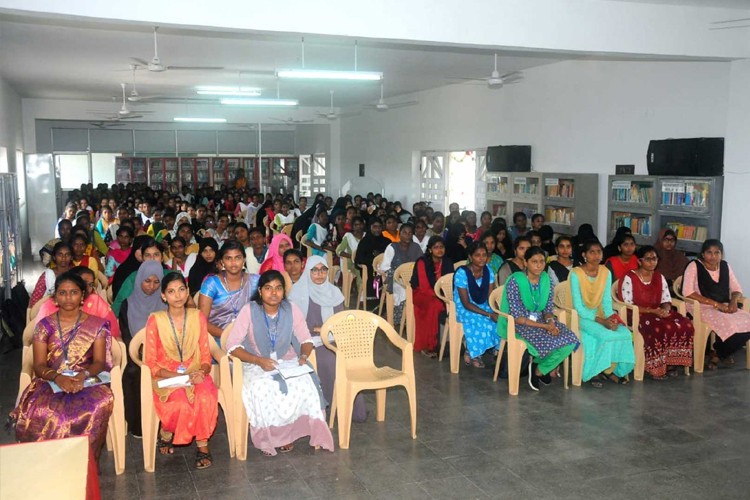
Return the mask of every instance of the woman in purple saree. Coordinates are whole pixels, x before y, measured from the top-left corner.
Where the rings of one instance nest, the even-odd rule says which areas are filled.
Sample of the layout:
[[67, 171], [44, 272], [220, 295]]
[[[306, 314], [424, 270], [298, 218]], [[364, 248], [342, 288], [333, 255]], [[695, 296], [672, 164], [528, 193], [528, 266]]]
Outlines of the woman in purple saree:
[[[9, 417], [16, 427], [16, 437], [19, 442], [28, 442], [64, 438], [72, 436], [88, 436], [91, 448], [97, 458], [105, 440], [108, 422], [113, 409], [113, 394], [106, 384], [84, 387], [85, 381], [112, 367], [110, 325], [107, 320], [83, 313], [81, 307], [86, 286], [81, 277], [68, 271], [56, 278], [54, 299], [59, 307], [59, 312], [41, 319], [36, 326], [33, 337], [34, 379], [21, 396], [18, 404]], [[60, 388], [60, 392], [54, 392], [51, 382]]]

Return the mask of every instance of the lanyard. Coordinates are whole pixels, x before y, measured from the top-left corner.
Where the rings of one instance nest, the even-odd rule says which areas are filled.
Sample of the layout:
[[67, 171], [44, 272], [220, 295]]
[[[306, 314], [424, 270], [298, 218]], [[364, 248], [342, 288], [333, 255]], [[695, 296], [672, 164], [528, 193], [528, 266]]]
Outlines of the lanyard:
[[180, 359], [180, 367], [183, 363], [183, 349], [184, 345], [185, 333], [187, 325], [187, 310], [185, 307], [184, 316], [182, 334], [182, 340], [181, 342], [178, 340], [176, 328], [173, 321], [171, 314], [167, 311], [168, 318], [171, 326]]
[[278, 311], [274, 321], [273, 332], [270, 324], [268, 316], [264, 309], [263, 311], [264, 318], [268, 333], [268, 335], [271, 345], [271, 349], [274, 353], [276, 349], [275, 349], [278, 331], [278, 325], [280, 313], [282, 311]]
[[60, 338], [61, 346], [63, 353], [64, 364], [67, 366], [69, 362], [68, 355], [68, 349], [69, 345], [77, 333], [80, 325], [80, 321], [82, 316], [82, 311], [79, 310], [78, 316], [75, 324], [71, 330], [67, 343], [63, 337], [63, 331], [60, 319], [59, 310], [56, 315], [57, 326]]

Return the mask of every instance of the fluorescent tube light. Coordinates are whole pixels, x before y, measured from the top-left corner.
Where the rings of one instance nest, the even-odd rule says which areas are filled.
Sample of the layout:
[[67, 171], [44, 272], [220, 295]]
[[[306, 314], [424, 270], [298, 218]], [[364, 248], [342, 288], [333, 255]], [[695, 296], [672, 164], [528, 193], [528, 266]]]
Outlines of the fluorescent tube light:
[[251, 98], [223, 98], [220, 102], [225, 105], [237, 105], [260, 106], [298, 106], [298, 100], [294, 99]]
[[212, 118], [190, 117], [175, 117], [172, 121], [179, 122], [204, 123], [225, 123], [227, 120], [224, 118]]
[[252, 97], [258, 96], [262, 95], [260, 91], [230, 91], [208, 90], [198, 90], [196, 93], [200, 95], [208, 95], [229, 96]]
[[210, 91], [223, 92], [221, 91], [230, 92], [260, 92], [261, 88], [246, 86], [223, 86], [206, 85], [202, 86], [197, 86], [195, 87], [197, 91]]
[[308, 69], [283, 69], [277, 71], [277, 77], [282, 78], [307, 79], [332, 80], [376, 81], [382, 80], [383, 76], [383, 72], [352, 71], [316, 70]]

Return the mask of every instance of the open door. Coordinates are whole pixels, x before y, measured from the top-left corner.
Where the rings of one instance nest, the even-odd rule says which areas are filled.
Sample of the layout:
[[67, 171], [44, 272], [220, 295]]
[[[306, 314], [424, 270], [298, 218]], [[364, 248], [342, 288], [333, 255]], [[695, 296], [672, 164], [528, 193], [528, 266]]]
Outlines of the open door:
[[425, 153], [422, 157], [420, 168], [420, 196], [421, 201], [429, 202], [431, 207], [436, 211], [441, 211], [445, 214], [447, 193], [447, 155], [444, 153]]
[[32, 258], [39, 259], [38, 251], [50, 240], [62, 210], [60, 180], [59, 172], [51, 154], [26, 154], [25, 159], [26, 191], [33, 194], [33, 199], [39, 201], [27, 204], [29, 229], [29, 236], [31, 244]]

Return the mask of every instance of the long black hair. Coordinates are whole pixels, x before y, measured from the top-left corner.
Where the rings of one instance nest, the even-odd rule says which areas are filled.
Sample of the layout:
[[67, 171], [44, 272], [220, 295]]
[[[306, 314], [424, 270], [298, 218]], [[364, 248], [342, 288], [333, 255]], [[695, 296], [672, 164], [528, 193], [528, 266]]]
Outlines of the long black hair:
[[273, 281], [279, 281], [284, 287], [283, 299], [287, 298], [286, 297], [286, 282], [283, 275], [279, 271], [275, 270], [268, 270], [261, 274], [260, 277], [257, 288], [252, 297], [251, 300], [255, 302], [259, 305], [262, 305], [261, 289], [267, 284]]

